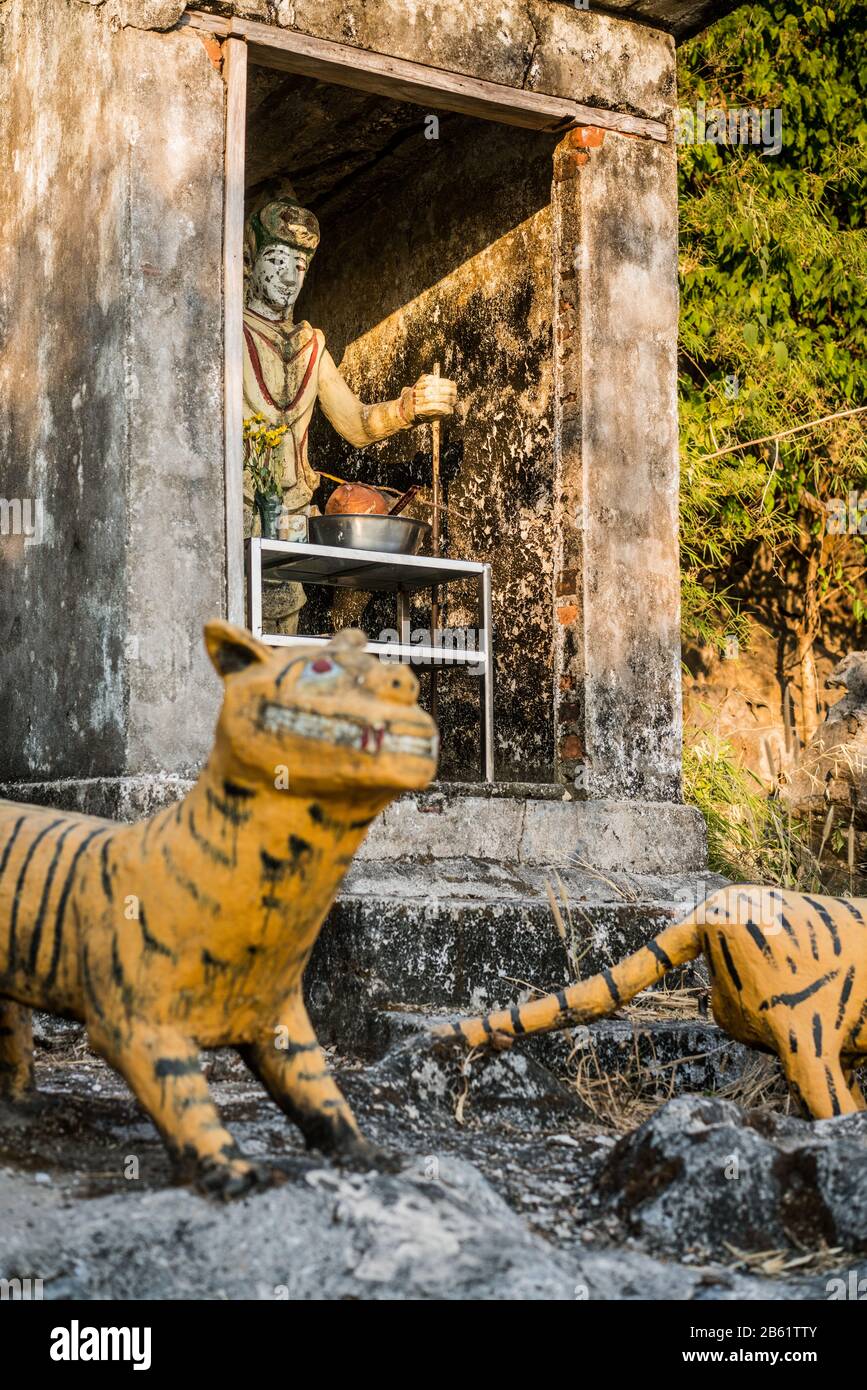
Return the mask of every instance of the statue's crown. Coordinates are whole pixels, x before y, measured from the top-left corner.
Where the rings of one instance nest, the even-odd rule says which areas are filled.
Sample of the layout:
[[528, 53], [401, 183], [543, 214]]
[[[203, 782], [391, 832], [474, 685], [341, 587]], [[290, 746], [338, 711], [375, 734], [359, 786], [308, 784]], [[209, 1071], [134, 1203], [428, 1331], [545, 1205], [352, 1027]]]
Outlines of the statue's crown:
[[311, 211], [302, 207], [293, 197], [280, 197], [266, 203], [251, 213], [247, 220], [247, 235], [250, 254], [254, 257], [269, 245], [278, 244], [289, 245], [312, 256], [318, 246], [320, 235], [318, 220]]

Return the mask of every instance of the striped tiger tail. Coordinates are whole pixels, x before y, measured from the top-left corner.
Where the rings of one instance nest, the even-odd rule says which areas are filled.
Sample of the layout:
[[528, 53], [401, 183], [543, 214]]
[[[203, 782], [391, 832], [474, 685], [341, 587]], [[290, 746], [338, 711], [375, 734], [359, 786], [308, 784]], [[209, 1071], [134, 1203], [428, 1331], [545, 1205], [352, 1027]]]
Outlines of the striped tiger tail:
[[658, 982], [667, 971], [700, 956], [703, 946], [698, 921], [690, 917], [670, 927], [617, 965], [594, 976], [533, 1001], [437, 1027], [436, 1036], [462, 1039], [469, 1047], [507, 1045], [515, 1038], [574, 1026], [611, 1014], [642, 990]]

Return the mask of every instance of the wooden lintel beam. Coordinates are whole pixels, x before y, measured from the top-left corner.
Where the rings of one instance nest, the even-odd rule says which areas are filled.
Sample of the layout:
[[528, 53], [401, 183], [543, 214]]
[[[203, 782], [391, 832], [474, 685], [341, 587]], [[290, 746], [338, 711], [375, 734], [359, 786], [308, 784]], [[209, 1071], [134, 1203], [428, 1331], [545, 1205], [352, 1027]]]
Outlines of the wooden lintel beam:
[[665, 122], [589, 106], [564, 98], [517, 88], [414, 62], [254, 21], [189, 12], [181, 22], [224, 38], [233, 37], [247, 41], [250, 61], [260, 65], [374, 93], [395, 100], [413, 103], [434, 110], [444, 110], [536, 130], [563, 131], [578, 126], [592, 126], [666, 143], [670, 137]]

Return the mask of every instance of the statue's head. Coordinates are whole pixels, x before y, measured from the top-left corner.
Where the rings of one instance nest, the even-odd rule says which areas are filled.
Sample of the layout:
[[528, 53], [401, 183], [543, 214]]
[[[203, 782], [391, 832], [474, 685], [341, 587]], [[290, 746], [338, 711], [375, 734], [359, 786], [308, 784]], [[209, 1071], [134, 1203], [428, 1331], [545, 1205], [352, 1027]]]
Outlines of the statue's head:
[[272, 648], [254, 639], [250, 633], [217, 619], [205, 627], [206, 644], [213, 663], [224, 682], [224, 700], [217, 727], [217, 749], [226, 772], [245, 784], [275, 789], [278, 768], [286, 777], [281, 786], [300, 795], [381, 797], [383, 805], [401, 791], [423, 789], [436, 773], [438, 740], [435, 722], [417, 705], [418, 681], [406, 666], [382, 663], [367, 651], [364, 633], [343, 629], [327, 644], [314, 649]]
[[245, 235], [246, 249], [250, 271], [248, 297], [266, 304], [272, 309], [288, 313], [294, 305], [301, 290], [308, 267], [320, 239], [319, 224], [314, 214], [300, 205], [294, 197], [282, 196], [263, 203], [248, 216]]

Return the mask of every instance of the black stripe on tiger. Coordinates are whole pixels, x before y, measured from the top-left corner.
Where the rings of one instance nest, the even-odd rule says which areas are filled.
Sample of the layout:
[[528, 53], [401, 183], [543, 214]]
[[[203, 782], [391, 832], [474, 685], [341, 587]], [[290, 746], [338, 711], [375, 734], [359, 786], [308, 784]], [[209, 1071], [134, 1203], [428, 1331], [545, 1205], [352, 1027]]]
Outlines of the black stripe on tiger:
[[834, 1116], [841, 1115], [841, 1108], [839, 1098], [833, 1076], [829, 1068], [826, 1063], [825, 1068], [825, 1075]]
[[101, 826], [89, 833], [77, 847], [69, 867], [55, 916], [54, 935], [51, 960], [46, 981], [48, 986], [53, 986], [59, 966], [64, 919], [69, 898], [74, 882], [77, 868], [82, 856], [92, 842], [100, 836], [108, 833], [109, 826]]
[[808, 999], [827, 984], [838, 977], [839, 971], [835, 970], [828, 973], [800, 991], [789, 994], [778, 994], [762, 1002], [759, 1007], [762, 1012], [780, 1005], [789, 1008], [794, 1007]]
[[147, 925], [144, 905], [140, 903], [138, 920], [144, 948], [147, 951], [165, 956], [173, 961], [177, 959], [176, 953], [169, 948], [165, 944], [152, 934]]
[[850, 1045], [855, 1046], [861, 1031], [867, 1024], [867, 1000], [866, 998], [858, 1017], [848, 1036]]
[[600, 972], [614, 1003], [619, 1006], [622, 1002], [620, 993], [617, 986], [610, 969], [606, 968]]
[[516, 1036], [522, 1035], [525, 1031], [524, 1025], [521, 1020], [520, 1012], [520, 1008], [513, 1004], [510, 1008], [510, 1014], [513, 1030]]
[[94, 985], [90, 969], [89, 955], [87, 946], [85, 945], [82, 952], [82, 970], [85, 992], [90, 1002], [93, 1011], [100, 1020], [104, 1020], [105, 1016], [102, 1005]]
[[659, 963], [662, 967], [664, 972], [673, 969], [673, 964], [666, 952], [658, 944], [656, 940], [651, 940], [646, 947]]
[[852, 964], [847, 972], [842, 988], [835, 1025], [835, 1029], [839, 1030], [842, 1025], [845, 1014], [846, 1007], [850, 998], [855, 976], [855, 966]]
[[857, 922], [863, 925], [864, 921], [863, 915], [853, 902], [845, 898], [835, 899], [839, 906], [846, 908], [850, 912]]
[[813, 908], [828, 931], [831, 938], [834, 952], [838, 957], [841, 953], [842, 945], [836, 924], [824, 905], [806, 895], [803, 900]]
[[161, 847], [162, 856], [165, 866], [175, 883], [187, 893], [198, 906], [208, 909], [212, 915], [221, 915], [221, 906], [220, 902], [204, 893], [193, 880], [189, 879], [180, 869], [175, 861], [168, 844], [163, 843]]
[[224, 971], [232, 968], [231, 963], [215, 956], [206, 948], [202, 948], [201, 955], [201, 960], [205, 970]]
[[208, 839], [204, 833], [200, 832], [195, 822], [194, 811], [190, 808], [187, 820], [187, 825], [192, 838], [199, 846], [210, 860], [221, 866], [229, 868], [233, 867], [236, 861]]
[[195, 1074], [200, 1071], [198, 1056], [179, 1058], [158, 1058], [154, 1065], [154, 1074], [157, 1079], [162, 1080], [172, 1077], [181, 1077]]
[[776, 961], [765, 937], [758, 926], [751, 920], [747, 920], [745, 927], [746, 931], [762, 953], [765, 958], [770, 963], [776, 966]]
[[275, 687], [279, 689], [283, 681], [294, 666], [309, 659], [308, 657], [296, 657], [291, 660], [282, 668], [275, 681]]
[[111, 873], [108, 861], [108, 853], [113, 841], [113, 836], [108, 836], [103, 842], [100, 854], [100, 859], [101, 879], [103, 890], [108, 901], [113, 902], [113, 888], [111, 880]]
[[822, 1053], [823, 1032], [821, 1015], [814, 1013], [812, 1023], [812, 1033], [816, 1058], [821, 1057]]
[[9, 839], [6, 843], [0, 863], [0, 880], [2, 880], [14, 846], [19, 835], [22, 826], [27, 816], [22, 814], [16, 821]]
[[704, 955], [707, 963], [711, 983], [715, 980], [717, 972], [709, 938], [707, 933], [704, 933], [702, 938]]
[[75, 823], [70, 823], [64, 829], [56, 841], [54, 852], [46, 873], [37, 916], [32, 929], [27, 967], [30, 974], [35, 970], [41, 939], [44, 920], [54, 879], [66, 839], [75, 827]]
[[113, 933], [111, 947], [111, 972], [113, 981], [118, 988], [123, 989], [125, 982], [124, 974], [119, 954], [117, 938]]
[[807, 916], [807, 927], [810, 943], [812, 957], [815, 961], [819, 961], [819, 955], [818, 942], [815, 927], [811, 919]]
[[240, 827], [252, 817], [252, 811], [242, 809], [237, 797], [222, 799], [209, 786], [206, 790], [207, 802], [220, 816], [236, 827]]
[[739, 994], [742, 990], [742, 983], [727, 943], [723, 934], [718, 932], [718, 939], [726, 968], [733, 983]]
[[30, 844], [20, 869], [15, 889], [10, 922], [8, 954], [8, 967], [10, 972], [15, 970], [17, 962], [17, 929], [18, 915], [25, 879], [36, 850], [44, 838], [59, 826], [65, 824], [65, 818], [58, 818], [42, 828]]
[[783, 929], [798, 948], [800, 949], [800, 942], [797, 934], [794, 928], [784, 912], [779, 912], [779, 920]]
[[257, 794], [255, 789], [242, 786], [228, 779], [224, 779], [223, 784], [223, 790], [226, 797], [240, 800], [253, 799]]

